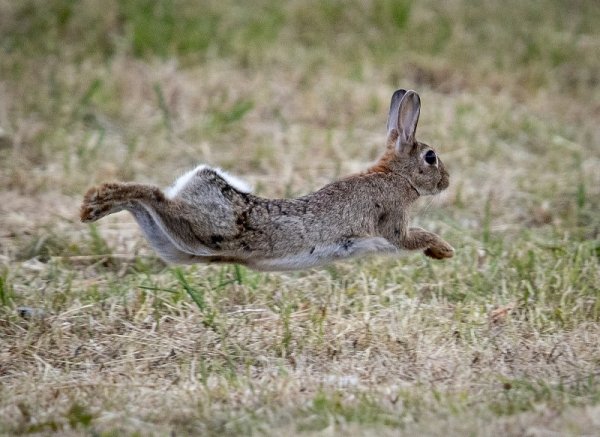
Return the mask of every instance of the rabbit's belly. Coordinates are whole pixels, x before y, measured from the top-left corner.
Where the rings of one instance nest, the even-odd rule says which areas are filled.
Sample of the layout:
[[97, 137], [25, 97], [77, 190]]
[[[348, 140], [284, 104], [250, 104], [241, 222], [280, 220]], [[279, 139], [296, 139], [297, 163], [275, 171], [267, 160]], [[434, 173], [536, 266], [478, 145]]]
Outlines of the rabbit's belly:
[[370, 254], [393, 254], [401, 251], [386, 239], [381, 237], [363, 237], [361, 238], [349, 238], [340, 243], [332, 244], [315, 245], [308, 250], [297, 253], [291, 253], [276, 257], [253, 259], [248, 259], [248, 265], [253, 268], [260, 270], [270, 271], [285, 270], [294, 270], [317, 266], [329, 263], [335, 261]]

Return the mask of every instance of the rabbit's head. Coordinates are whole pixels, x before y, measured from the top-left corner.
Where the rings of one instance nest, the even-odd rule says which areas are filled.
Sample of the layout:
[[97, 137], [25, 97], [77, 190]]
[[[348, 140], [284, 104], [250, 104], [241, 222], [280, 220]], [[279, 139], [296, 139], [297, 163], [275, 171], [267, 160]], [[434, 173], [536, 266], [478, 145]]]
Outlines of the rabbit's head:
[[392, 96], [387, 126], [388, 130], [387, 150], [377, 167], [402, 175], [420, 195], [427, 195], [436, 194], [448, 187], [449, 183], [449, 175], [434, 149], [430, 146], [416, 140], [415, 134], [420, 112], [420, 96], [413, 90], [406, 91], [401, 89], [395, 92]]

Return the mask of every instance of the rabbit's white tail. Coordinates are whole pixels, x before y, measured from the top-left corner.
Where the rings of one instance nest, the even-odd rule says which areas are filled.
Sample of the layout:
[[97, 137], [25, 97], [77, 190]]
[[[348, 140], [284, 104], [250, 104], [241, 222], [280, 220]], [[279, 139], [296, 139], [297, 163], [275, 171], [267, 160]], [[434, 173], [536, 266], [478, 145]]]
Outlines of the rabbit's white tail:
[[253, 190], [250, 185], [241, 179], [222, 170], [222, 169], [202, 164], [182, 175], [173, 184], [173, 185], [164, 190], [167, 198], [172, 199], [185, 187], [198, 172], [208, 169], [213, 171], [226, 181], [230, 185], [237, 190], [244, 193], [249, 193]]

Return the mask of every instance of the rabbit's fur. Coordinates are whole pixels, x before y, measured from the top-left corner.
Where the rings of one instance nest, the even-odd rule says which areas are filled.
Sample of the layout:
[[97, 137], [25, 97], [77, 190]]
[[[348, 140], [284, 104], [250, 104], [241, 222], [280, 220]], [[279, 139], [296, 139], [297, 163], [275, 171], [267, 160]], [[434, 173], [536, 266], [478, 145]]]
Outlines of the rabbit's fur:
[[415, 140], [415, 133], [420, 111], [420, 99], [415, 91], [398, 90], [393, 94], [388, 119], [388, 134], [386, 151], [378, 162], [366, 171], [329, 184], [314, 193], [294, 199], [268, 199], [252, 195], [244, 182], [217, 169], [201, 166], [180, 177], [171, 188], [164, 191], [155, 186], [133, 183], [108, 183], [88, 190], [81, 207], [81, 221], [89, 222], [122, 210], [127, 210], [134, 216], [150, 244], [165, 261], [175, 263], [219, 262], [238, 263], [259, 270], [289, 270], [307, 268], [350, 257], [369, 254], [393, 254], [405, 250], [423, 250], [426, 256], [438, 259], [453, 257], [454, 249], [434, 233], [408, 226], [408, 207], [421, 195], [436, 194], [449, 186], [449, 175], [431, 147]]

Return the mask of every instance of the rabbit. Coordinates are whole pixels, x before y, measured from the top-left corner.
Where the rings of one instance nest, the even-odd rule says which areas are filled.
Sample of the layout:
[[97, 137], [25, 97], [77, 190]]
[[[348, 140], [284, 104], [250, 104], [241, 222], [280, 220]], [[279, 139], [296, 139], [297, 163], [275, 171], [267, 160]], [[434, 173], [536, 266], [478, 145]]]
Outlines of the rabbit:
[[435, 234], [416, 227], [409, 227], [408, 207], [421, 196], [437, 194], [449, 186], [449, 175], [433, 148], [416, 140], [415, 134], [420, 112], [420, 98], [416, 91], [399, 89], [392, 96], [387, 124], [387, 147], [381, 158], [367, 170], [331, 183], [311, 194], [291, 199], [269, 199], [253, 195], [245, 183], [221, 170], [202, 165], [183, 175], [169, 188], [164, 191], [155, 186], [135, 183], [106, 183], [90, 189], [85, 195], [80, 212], [82, 222], [93, 222], [109, 214], [127, 210], [133, 215], [149, 243], [162, 259], [169, 263], [236, 263], [261, 271], [295, 270], [319, 266], [338, 260], [370, 254], [399, 254], [405, 251], [422, 250], [426, 256], [436, 259], [452, 258], [454, 251], [452, 246]]

